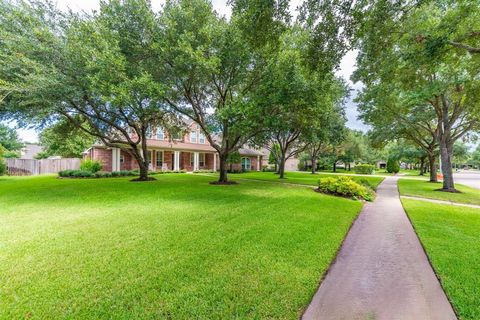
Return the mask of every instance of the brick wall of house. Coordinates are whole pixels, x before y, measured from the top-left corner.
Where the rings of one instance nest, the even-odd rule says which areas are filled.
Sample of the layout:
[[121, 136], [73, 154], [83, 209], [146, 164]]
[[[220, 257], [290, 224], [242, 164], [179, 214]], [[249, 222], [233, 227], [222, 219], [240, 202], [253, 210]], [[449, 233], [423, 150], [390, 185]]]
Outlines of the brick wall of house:
[[189, 171], [193, 171], [193, 166], [191, 165], [191, 161], [192, 153], [188, 152], [180, 152], [180, 169], [181, 169]]
[[214, 154], [208, 153], [206, 153], [205, 156], [205, 165], [202, 169], [212, 170], [213, 169], [214, 161]]
[[110, 149], [98, 148], [94, 147], [93, 149], [92, 147], [92, 159], [98, 161], [102, 164], [102, 171], [111, 171], [112, 169], [112, 150]]
[[165, 164], [167, 164], [169, 170], [173, 170], [173, 165], [172, 158], [173, 152], [171, 151], [164, 151], [164, 160]]
[[125, 151], [121, 150], [121, 156], [123, 156], [123, 162], [120, 163], [120, 166], [121, 170], [132, 170], [132, 161], [136, 163], [136, 160], [130, 154]]

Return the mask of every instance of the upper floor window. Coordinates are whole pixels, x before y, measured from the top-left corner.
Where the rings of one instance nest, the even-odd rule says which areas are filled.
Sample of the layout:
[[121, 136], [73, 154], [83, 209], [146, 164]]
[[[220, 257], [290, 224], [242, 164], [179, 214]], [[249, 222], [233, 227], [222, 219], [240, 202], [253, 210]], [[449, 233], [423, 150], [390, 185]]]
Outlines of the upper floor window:
[[162, 128], [157, 128], [156, 137], [159, 140], [164, 140], [165, 137], [164, 132]]
[[181, 133], [179, 132], [174, 133], [172, 135], [172, 139], [175, 140], [182, 140]]
[[199, 143], [204, 144], [205, 142], [205, 135], [201, 133], [199, 133]]
[[191, 133], [190, 131], [190, 142], [195, 143], [197, 143], [197, 133], [196, 131], [192, 131]]
[[146, 130], [146, 137], [147, 139], [152, 137], [153, 133], [151, 127], [148, 127]]

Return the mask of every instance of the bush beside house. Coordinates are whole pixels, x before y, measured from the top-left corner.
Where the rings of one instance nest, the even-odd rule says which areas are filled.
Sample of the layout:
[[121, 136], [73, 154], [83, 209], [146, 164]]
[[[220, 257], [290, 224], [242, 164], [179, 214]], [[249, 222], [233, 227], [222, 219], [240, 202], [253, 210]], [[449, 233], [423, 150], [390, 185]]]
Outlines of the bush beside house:
[[102, 164], [98, 161], [93, 160], [89, 159], [85, 159], [87, 160], [83, 160], [80, 166], [80, 170], [82, 171], [94, 173], [99, 172], [102, 168]]

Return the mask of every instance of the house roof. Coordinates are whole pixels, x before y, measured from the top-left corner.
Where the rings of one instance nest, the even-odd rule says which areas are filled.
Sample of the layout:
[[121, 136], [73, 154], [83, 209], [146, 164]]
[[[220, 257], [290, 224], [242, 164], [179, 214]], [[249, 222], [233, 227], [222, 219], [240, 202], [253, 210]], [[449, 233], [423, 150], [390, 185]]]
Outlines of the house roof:
[[243, 156], [263, 156], [263, 154], [258, 150], [247, 148], [241, 148], [237, 151]]

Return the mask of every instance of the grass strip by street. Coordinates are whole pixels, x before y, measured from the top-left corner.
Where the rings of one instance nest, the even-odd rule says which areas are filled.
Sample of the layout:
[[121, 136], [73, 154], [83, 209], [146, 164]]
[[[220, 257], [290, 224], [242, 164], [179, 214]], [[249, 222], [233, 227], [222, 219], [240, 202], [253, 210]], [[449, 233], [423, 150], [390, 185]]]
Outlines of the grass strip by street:
[[415, 200], [402, 199], [403, 206], [408, 214], [436, 272], [439, 277], [448, 297], [462, 320], [475, 320], [480, 319], [480, 224], [480, 209], [476, 209], [429, 203]]
[[433, 183], [425, 181], [416, 180], [405, 178], [403, 178], [398, 181], [399, 190], [401, 195], [420, 197], [454, 202], [478, 205], [480, 205], [480, 194], [479, 190], [466, 186], [458, 184], [455, 185], [457, 189], [461, 193], [452, 193], [439, 191], [437, 190], [442, 188], [442, 183]]
[[57, 179], [51, 176], [43, 177], [0, 178], [0, 318], [66, 318], [75, 319], [98, 318], [164, 318], [187, 319], [197, 318], [222, 319], [230, 318], [243, 319], [261, 318], [296, 319], [311, 299], [323, 274], [334, 257], [352, 222], [362, 208], [360, 202], [318, 194], [308, 189], [276, 184], [242, 180], [237, 186], [215, 186], [207, 184], [213, 177], [183, 174], [179, 175], [157, 175], [157, 181], [142, 183], [128, 182], [129, 178], [79, 179]]

